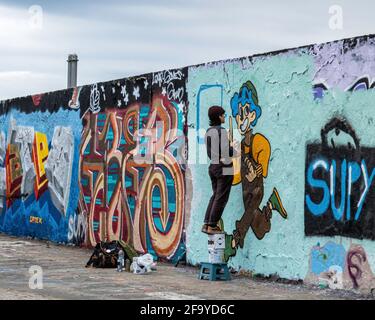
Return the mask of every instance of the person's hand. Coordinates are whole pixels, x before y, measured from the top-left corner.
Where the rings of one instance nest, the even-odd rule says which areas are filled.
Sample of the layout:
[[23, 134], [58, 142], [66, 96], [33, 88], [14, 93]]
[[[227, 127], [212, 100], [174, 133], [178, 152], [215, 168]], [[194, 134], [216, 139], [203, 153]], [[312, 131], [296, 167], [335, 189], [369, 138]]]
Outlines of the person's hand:
[[244, 161], [246, 166], [247, 166], [247, 174], [245, 176], [249, 182], [255, 181], [254, 180], [257, 176], [257, 172], [254, 168], [251, 162], [246, 158]]
[[263, 173], [263, 169], [261, 164], [257, 164], [256, 169], [256, 173], [257, 177], [260, 177]]

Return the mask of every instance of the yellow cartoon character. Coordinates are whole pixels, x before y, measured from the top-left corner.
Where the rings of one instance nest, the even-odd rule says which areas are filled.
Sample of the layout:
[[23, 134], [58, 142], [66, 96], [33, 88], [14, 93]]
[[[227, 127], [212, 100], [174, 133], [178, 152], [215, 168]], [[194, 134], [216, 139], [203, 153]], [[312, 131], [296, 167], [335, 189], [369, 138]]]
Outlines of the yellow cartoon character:
[[254, 133], [253, 130], [262, 112], [261, 108], [258, 104], [258, 97], [256, 89], [251, 81], [247, 81], [241, 87], [238, 93], [235, 93], [231, 100], [232, 116], [236, 119], [237, 127], [243, 138], [241, 142], [241, 157], [237, 158], [239, 171], [234, 177], [233, 184], [242, 183], [243, 195], [243, 199], [245, 211], [241, 219], [236, 221], [233, 235], [228, 235], [227, 242], [231, 244], [229, 256], [235, 255], [237, 247], [243, 248], [245, 237], [250, 226], [258, 239], [262, 239], [266, 233], [270, 231], [271, 225], [272, 211], [276, 210], [283, 218], [287, 219], [287, 213], [284, 208], [278, 192], [275, 187], [264, 208], [260, 208], [264, 193], [264, 179], [267, 178], [269, 162], [271, 153], [271, 147], [269, 142], [266, 137], [259, 133]]

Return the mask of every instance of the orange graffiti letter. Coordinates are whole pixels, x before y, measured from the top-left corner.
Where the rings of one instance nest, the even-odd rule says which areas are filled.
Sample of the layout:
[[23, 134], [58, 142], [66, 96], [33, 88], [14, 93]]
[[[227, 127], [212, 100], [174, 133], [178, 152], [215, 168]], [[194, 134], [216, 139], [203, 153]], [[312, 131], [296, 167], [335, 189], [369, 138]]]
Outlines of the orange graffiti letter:
[[48, 157], [48, 146], [47, 137], [44, 133], [35, 132], [33, 147], [33, 159], [36, 175], [36, 179], [34, 189], [35, 194], [37, 201], [41, 195], [46, 189], [48, 185], [48, 182], [46, 177], [45, 168], [44, 164]]
[[21, 190], [22, 176], [23, 174], [21, 161], [18, 147], [14, 144], [9, 144], [7, 149], [6, 156], [6, 200], [6, 204], [8, 208], [11, 206], [15, 199], [21, 197]]

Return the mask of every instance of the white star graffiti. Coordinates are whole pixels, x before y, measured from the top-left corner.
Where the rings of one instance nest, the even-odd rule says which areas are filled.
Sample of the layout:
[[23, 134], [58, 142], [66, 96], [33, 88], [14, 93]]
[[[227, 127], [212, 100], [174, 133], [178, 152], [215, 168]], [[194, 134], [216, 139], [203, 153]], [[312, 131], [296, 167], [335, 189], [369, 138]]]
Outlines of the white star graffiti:
[[178, 104], [177, 103], [178, 111], [179, 113], [183, 113], [184, 112], [184, 108], [185, 106], [183, 101], [181, 102]]
[[121, 86], [121, 94], [124, 98], [126, 94], [126, 85], [122, 85], [124, 86]]
[[140, 88], [138, 87], [134, 87], [133, 93], [133, 97], [134, 96], [136, 100], [140, 97]]
[[124, 100], [124, 101], [126, 105], [129, 101], [129, 98], [128, 93], [125, 92], [125, 96], [123, 100]]

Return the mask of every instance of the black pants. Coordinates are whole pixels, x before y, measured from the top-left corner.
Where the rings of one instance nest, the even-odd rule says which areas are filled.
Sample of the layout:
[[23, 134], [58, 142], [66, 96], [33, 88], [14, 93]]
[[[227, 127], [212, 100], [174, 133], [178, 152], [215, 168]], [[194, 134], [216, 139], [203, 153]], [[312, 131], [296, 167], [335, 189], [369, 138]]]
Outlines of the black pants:
[[223, 174], [223, 169], [227, 171], [233, 171], [233, 168], [223, 168], [223, 166], [219, 164], [211, 164], [209, 167], [209, 175], [211, 180], [213, 193], [208, 205], [205, 216], [204, 223], [212, 226], [216, 226], [220, 219], [229, 198], [230, 192], [232, 186], [233, 178], [233, 173], [224, 175]]

